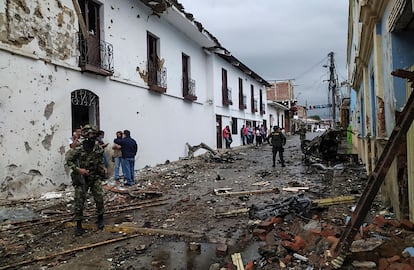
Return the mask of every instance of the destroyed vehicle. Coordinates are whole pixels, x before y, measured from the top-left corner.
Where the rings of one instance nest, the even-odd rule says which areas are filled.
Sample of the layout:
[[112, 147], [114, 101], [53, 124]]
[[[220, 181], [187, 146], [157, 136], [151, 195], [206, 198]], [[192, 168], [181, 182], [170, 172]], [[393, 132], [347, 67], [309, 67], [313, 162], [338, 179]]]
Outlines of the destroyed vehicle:
[[322, 159], [328, 161], [333, 161], [337, 160], [338, 146], [340, 142], [340, 138], [342, 131], [339, 129], [329, 129], [319, 136], [316, 137], [312, 140], [304, 140], [301, 145], [301, 149], [305, 156], [306, 157], [310, 156]]

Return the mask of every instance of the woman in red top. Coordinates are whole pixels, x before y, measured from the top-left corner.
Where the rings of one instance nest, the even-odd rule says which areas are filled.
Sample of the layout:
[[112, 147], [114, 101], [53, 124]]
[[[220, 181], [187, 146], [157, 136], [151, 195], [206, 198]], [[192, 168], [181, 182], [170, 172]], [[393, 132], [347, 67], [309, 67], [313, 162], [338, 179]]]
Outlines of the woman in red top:
[[232, 142], [232, 139], [230, 129], [228, 125], [223, 129], [223, 137], [225, 141], [226, 147], [228, 149], [229, 149]]

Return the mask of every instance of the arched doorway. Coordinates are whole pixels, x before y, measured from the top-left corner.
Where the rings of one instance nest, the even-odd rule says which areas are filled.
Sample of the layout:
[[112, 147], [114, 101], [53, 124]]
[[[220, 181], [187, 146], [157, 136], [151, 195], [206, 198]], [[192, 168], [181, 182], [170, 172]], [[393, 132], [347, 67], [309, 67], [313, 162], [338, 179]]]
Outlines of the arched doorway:
[[79, 89], [71, 92], [71, 105], [72, 127], [72, 131], [76, 128], [84, 125], [89, 124], [99, 127], [99, 97], [92, 92], [88, 90], [84, 89]]

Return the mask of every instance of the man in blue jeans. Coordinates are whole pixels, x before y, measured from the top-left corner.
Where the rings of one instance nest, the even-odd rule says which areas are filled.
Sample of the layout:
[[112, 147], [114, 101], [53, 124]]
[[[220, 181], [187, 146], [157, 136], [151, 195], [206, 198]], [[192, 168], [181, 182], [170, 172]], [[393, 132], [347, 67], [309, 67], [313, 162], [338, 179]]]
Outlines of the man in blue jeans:
[[130, 130], [123, 130], [123, 138], [118, 138], [114, 140], [114, 144], [115, 143], [121, 146], [122, 157], [121, 162], [123, 174], [126, 179], [126, 185], [131, 186], [135, 184], [134, 175], [135, 177], [135, 158], [138, 148], [136, 141], [130, 137]]

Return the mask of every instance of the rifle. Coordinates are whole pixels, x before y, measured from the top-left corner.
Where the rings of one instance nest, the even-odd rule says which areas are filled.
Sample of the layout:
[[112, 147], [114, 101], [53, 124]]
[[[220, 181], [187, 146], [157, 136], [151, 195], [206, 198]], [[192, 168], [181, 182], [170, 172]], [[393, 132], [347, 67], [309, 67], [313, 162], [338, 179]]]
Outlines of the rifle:
[[[85, 179], [83, 175], [79, 173], [79, 182], [81, 185], [84, 192], [85, 193], [87, 193], [87, 188]], [[78, 159], [77, 162], [78, 168], [80, 168], [80, 164]]]

